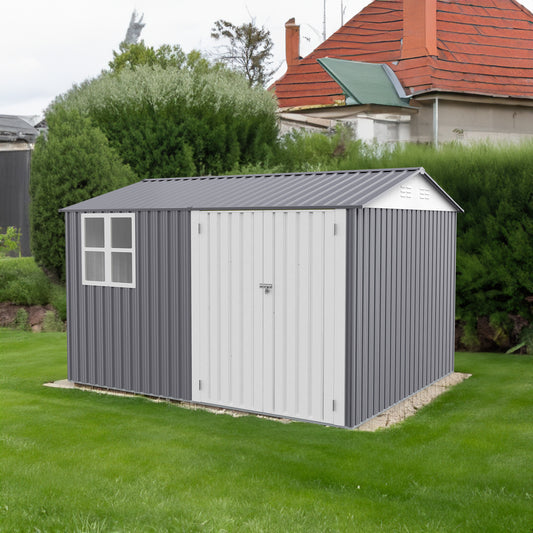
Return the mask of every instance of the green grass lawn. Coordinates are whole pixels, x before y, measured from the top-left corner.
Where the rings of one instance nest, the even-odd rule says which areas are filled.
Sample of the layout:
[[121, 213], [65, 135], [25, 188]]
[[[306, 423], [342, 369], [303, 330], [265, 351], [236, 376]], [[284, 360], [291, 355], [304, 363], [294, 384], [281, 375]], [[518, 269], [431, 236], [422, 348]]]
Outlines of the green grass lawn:
[[284, 531], [320, 532], [333, 531], [440, 532], [454, 531], [531, 533], [533, 526], [533, 360], [532, 356], [457, 354], [456, 369], [474, 375], [398, 426], [372, 434], [301, 423], [284, 424], [251, 416], [235, 418], [137, 398], [116, 397], [75, 390], [43, 388], [43, 382], [66, 378], [66, 336], [62, 333], [33, 334], [0, 329], [0, 531], [128, 531]]

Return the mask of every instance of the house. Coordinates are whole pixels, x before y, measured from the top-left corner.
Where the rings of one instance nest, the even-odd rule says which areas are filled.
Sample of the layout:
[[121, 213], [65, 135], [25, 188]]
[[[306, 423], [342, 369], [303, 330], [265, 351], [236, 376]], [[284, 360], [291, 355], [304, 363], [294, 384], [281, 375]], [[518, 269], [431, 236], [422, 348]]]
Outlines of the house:
[[79, 384], [351, 428], [454, 371], [455, 242], [458, 206], [421, 167], [392, 169], [309, 173], [201, 177], [146, 180], [63, 209], [66, 220], [66, 259], [68, 318], [68, 379]]
[[514, 0], [375, 0], [304, 58], [299, 57], [299, 29], [293, 18], [286, 23], [286, 52], [287, 72], [271, 86], [278, 99], [282, 132], [297, 127], [315, 130], [326, 130], [340, 121], [351, 124], [359, 138], [369, 141], [410, 141], [427, 143], [459, 140], [470, 141], [485, 139], [518, 141], [533, 137], [533, 14]]
[[13, 226], [19, 229], [21, 233], [21, 252], [23, 256], [30, 256], [30, 233], [29, 212], [30, 196], [29, 192], [31, 155], [35, 141], [38, 135], [38, 131], [20, 117], [8, 115], [0, 115], [0, 227], [4, 231], [6, 227]]

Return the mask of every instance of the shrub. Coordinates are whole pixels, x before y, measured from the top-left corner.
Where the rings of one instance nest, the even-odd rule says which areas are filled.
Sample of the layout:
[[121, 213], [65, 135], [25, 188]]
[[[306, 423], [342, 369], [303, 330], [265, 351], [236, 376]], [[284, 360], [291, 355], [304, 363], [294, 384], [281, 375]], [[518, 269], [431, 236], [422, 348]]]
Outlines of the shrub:
[[64, 330], [64, 325], [62, 321], [58, 318], [57, 314], [53, 311], [46, 311], [43, 319], [42, 328], [42, 332], [59, 332]]
[[33, 156], [30, 185], [31, 199], [30, 219], [31, 225], [32, 250], [37, 263], [63, 281], [65, 274], [65, 251], [64, 218], [58, 209], [134, 182], [136, 177], [129, 167], [123, 165], [115, 151], [111, 148], [104, 134], [86, 117], [82, 117], [78, 111], [57, 107], [47, 113], [47, 118], [49, 129], [47, 136], [40, 136], [37, 140]]
[[522, 351], [528, 354], [533, 354], [533, 325], [529, 325], [521, 330], [519, 340], [520, 340], [519, 344], [510, 349], [505, 353], [513, 353], [518, 351]]
[[405, 144], [394, 147], [366, 146], [349, 138], [341, 129], [329, 136], [297, 132], [284, 137], [281, 142], [275, 159], [267, 162], [268, 171], [338, 170], [363, 168], [422, 167], [460, 204], [466, 213], [458, 215], [457, 268], [457, 316], [465, 325], [464, 341], [470, 348], [478, 344], [476, 326], [478, 318], [487, 317], [498, 336], [495, 342], [505, 344], [511, 336], [512, 323], [502, 318], [517, 314], [531, 322], [533, 318], [532, 308], [525, 298], [533, 294], [533, 182], [531, 175], [533, 164], [533, 143], [528, 142], [518, 145], [497, 145], [482, 143], [473, 145], [447, 144], [437, 149], [428, 145]]
[[504, 314], [518, 314], [531, 320], [531, 309], [525, 298], [533, 293], [533, 180], [530, 175], [533, 164], [533, 143], [518, 145], [495, 145], [482, 143], [471, 146], [452, 144], [446, 145], [437, 150], [430, 146], [409, 145], [399, 148], [384, 157], [389, 166], [422, 166], [463, 208], [465, 213], [458, 216], [457, 271], [457, 317], [473, 325], [480, 316], [493, 317]]
[[13, 324], [15, 328], [23, 331], [27, 331], [30, 329], [29, 322], [29, 315], [27, 311], [23, 308], [18, 308]]
[[21, 256], [20, 239], [21, 241], [21, 231], [13, 226], [6, 227], [5, 233], [1, 233], [1, 227], [0, 230], [0, 257], [8, 255], [16, 255]]
[[338, 125], [330, 135], [318, 133], [312, 133], [302, 130], [295, 130], [282, 137], [271, 161], [278, 172], [303, 172], [325, 170], [334, 170], [343, 165], [343, 161], [348, 160], [352, 161], [353, 168], [367, 168], [363, 163], [371, 152], [370, 148], [360, 141], [353, 139], [353, 132], [350, 127]]
[[130, 165], [140, 178], [162, 178], [199, 174], [219, 174], [230, 170], [238, 165], [258, 162], [267, 156], [277, 137], [276, 106], [273, 96], [263, 89], [249, 87], [245, 77], [220, 67], [209, 67], [198, 61], [198, 68], [183, 68], [178, 65], [168, 65], [165, 69], [158, 65], [140, 65], [134, 69], [126, 68], [116, 72], [103, 74], [98, 78], [74, 88], [55, 102], [51, 109], [71, 109], [91, 118], [92, 122], [103, 131], [124, 162]]
[[21, 305], [44, 305], [49, 303], [51, 294], [51, 283], [48, 278], [36, 264], [33, 258], [5, 258], [0, 260], [0, 301], [6, 301]]
[[52, 288], [52, 292], [50, 302], [57, 312], [58, 316], [61, 321], [65, 322], [67, 318], [66, 288], [62, 285], [58, 285], [54, 284]]

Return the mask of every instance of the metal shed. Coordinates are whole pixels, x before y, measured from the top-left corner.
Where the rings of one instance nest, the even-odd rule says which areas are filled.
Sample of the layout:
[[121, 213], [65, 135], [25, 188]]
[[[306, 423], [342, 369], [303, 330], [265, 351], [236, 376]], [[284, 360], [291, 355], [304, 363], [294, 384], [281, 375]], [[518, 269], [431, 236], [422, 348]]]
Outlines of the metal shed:
[[76, 383], [352, 428], [453, 371], [454, 334], [456, 215], [462, 210], [421, 167], [396, 169], [183, 178], [143, 181], [63, 209], [66, 217], [68, 313], [68, 378]]
[[34, 143], [39, 132], [19, 116], [0, 115], [0, 230], [4, 230], [9, 226], [13, 226], [21, 232], [21, 255], [26, 256], [31, 255], [30, 246], [30, 233], [29, 212], [30, 196], [29, 191], [31, 155]]

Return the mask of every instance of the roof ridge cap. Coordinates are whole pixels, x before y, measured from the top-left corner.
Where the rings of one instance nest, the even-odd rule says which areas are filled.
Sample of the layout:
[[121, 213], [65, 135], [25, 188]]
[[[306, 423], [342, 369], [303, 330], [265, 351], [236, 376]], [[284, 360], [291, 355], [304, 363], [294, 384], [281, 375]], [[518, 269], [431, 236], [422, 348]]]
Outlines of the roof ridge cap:
[[229, 179], [235, 178], [237, 179], [291, 176], [313, 176], [319, 174], [327, 175], [336, 174], [365, 173], [372, 173], [401, 170], [406, 171], [417, 171], [421, 170], [425, 172], [424, 167], [412, 166], [405, 167], [387, 167], [360, 169], [343, 169], [311, 171], [280, 172], [253, 174], [210, 175], [204, 176], [198, 176], [162, 178], [145, 178], [136, 183], [143, 183], [189, 181]]

